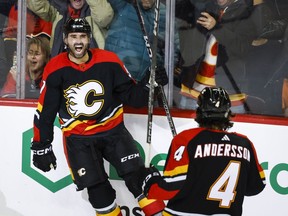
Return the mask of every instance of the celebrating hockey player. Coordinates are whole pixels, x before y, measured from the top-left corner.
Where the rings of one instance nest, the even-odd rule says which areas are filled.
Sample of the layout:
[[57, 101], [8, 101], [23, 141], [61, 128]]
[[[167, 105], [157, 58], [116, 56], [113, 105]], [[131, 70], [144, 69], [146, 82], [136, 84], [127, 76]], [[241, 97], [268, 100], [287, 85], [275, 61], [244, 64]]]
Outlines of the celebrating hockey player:
[[[116, 193], [109, 181], [103, 165], [104, 158], [115, 167], [119, 176], [123, 178], [127, 187], [137, 200], [145, 215], [154, 215], [164, 209], [164, 201], [148, 200], [142, 193], [141, 185], [136, 185], [135, 173], [144, 167], [144, 163], [132, 137], [126, 128], [123, 121], [123, 104], [136, 107], [147, 106], [148, 94], [146, 83], [137, 83], [133, 80], [123, 64], [114, 53], [99, 49], [89, 49], [89, 44], [91, 37], [91, 29], [87, 21], [83, 18], [68, 20], [64, 27], [64, 41], [68, 51], [60, 54], [50, 60], [44, 71], [41, 91], [34, 120], [34, 136], [31, 148], [33, 152], [33, 165], [45, 172], [56, 169], [56, 158], [52, 150], [53, 132], [53, 123], [57, 113], [59, 118], [64, 139], [64, 146], [66, 158], [71, 171], [71, 175], [78, 191], [87, 188], [90, 203], [95, 209], [97, 215], [106, 216], [104, 215], [115, 216], [122, 215], [120, 208], [116, 202]], [[135, 155], [128, 160], [120, 160], [131, 155]], [[155, 79], [160, 84], [165, 85], [161, 79]]]
[[265, 186], [265, 175], [262, 168], [258, 162], [256, 151], [251, 141], [245, 136], [241, 134], [233, 132], [226, 131], [233, 126], [231, 119], [232, 114], [230, 109], [231, 105], [228, 93], [223, 89], [215, 87], [206, 87], [200, 93], [198, 100], [198, 107], [196, 113], [196, 121], [200, 126], [197, 128], [185, 130], [174, 137], [171, 144], [162, 177], [156, 168], [152, 167], [147, 169], [142, 173], [143, 185], [144, 194], [149, 198], [168, 200], [167, 207], [163, 210], [163, 215], [191, 216], [196, 215], [221, 215], [240, 216], [242, 213], [242, 207], [244, 196], [252, 196], [261, 192]]

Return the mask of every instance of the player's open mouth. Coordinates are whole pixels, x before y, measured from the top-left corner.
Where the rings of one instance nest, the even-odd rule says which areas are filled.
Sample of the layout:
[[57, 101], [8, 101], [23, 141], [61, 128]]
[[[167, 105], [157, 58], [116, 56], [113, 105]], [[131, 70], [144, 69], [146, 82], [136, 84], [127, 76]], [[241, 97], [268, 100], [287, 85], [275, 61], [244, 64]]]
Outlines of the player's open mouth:
[[77, 45], [79, 46], [75, 46], [75, 51], [80, 52], [82, 52], [80, 51], [84, 48], [83, 47], [82, 45]]

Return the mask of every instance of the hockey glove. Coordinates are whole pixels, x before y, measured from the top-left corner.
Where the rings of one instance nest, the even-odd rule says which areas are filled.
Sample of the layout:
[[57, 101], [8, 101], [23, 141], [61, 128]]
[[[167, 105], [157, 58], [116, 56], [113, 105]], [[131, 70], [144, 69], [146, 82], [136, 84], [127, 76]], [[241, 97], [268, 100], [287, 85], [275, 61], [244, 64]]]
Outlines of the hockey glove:
[[54, 169], [55, 170], [57, 166], [56, 162], [56, 158], [53, 151], [51, 143], [32, 142], [31, 149], [33, 153], [33, 162], [34, 166], [43, 171], [46, 172], [51, 171], [49, 170]]
[[[165, 68], [156, 68], [155, 75], [155, 81], [154, 86], [157, 87], [159, 86], [157, 85], [160, 85], [165, 86], [168, 82], [168, 78]], [[150, 78], [150, 72], [151, 74], [150, 70], [148, 70], [145, 76], [141, 81], [141, 84], [142, 82], [145, 86], [145, 82], [148, 88], [150, 88], [151, 83]]]
[[155, 76], [155, 80], [157, 84], [164, 86], [168, 84], [168, 77], [166, 71], [164, 67], [157, 67], [156, 69]]
[[148, 193], [151, 186], [156, 183], [162, 178], [160, 173], [156, 168], [152, 166], [153, 167], [143, 169], [141, 176], [143, 180], [142, 187], [143, 192], [145, 196], [148, 196]]

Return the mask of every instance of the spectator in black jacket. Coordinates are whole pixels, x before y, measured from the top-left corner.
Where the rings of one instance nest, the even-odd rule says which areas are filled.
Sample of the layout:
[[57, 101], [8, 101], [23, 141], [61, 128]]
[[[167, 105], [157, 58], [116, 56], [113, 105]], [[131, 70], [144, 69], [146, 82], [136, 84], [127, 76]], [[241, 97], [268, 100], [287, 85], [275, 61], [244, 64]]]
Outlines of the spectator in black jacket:
[[[251, 48], [247, 57], [246, 63], [248, 94], [253, 97], [253, 102], [251, 105], [253, 113], [268, 115], [282, 115], [283, 113], [281, 106], [281, 102], [282, 88], [286, 86], [286, 82], [283, 83], [283, 79], [288, 70], [287, 71], [288, 58], [287, 53], [288, 25], [288, 2], [284, 0], [254, 0], [254, 7], [251, 17], [255, 25], [257, 32], [257, 37], [253, 40]], [[287, 103], [285, 101], [282, 105], [285, 107]]]

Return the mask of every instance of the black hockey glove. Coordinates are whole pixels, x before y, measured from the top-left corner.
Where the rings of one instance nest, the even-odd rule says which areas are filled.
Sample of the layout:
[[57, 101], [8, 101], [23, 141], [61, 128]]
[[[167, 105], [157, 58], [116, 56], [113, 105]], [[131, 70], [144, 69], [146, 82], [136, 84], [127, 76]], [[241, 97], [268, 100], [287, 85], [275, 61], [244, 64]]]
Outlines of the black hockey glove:
[[[155, 75], [155, 81], [154, 86], [157, 87], [158, 87], [158, 84], [164, 86], [168, 83], [168, 78], [165, 68], [161, 67], [163, 68], [156, 68]], [[146, 84], [146, 85], [149, 89], [151, 84], [150, 81], [150, 73], [151, 73], [149, 69], [146, 73], [145, 77], [141, 80], [141, 83]]]
[[47, 172], [53, 169], [55, 170], [57, 166], [56, 162], [56, 158], [53, 151], [51, 143], [32, 142], [31, 149], [33, 153], [33, 162], [34, 166], [45, 172]]
[[167, 73], [164, 67], [160, 67], [158, 68], [157, 66], [155, 74], [155, 80], [157, 84], [164, 86], [168, 84], [168, 78]]
[[141, 178], [143, 179], [142, 188], [144, 195], [147, 196], [150, 188], [153, 184], [158, 182], [162, 178], [160, 172], [156, 168], [152, 166], [153, 167], [148, 168], [144, 168], [142, 171]]

